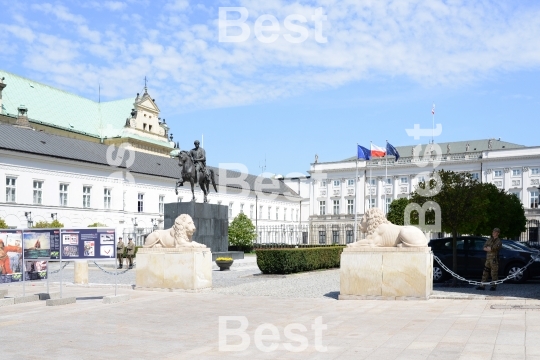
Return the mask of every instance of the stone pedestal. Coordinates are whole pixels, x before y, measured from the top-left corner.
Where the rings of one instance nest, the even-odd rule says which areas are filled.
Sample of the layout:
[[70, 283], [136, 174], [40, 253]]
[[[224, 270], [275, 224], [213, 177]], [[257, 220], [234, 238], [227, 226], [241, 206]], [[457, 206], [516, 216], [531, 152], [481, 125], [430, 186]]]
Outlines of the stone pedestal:
[[154, 290], [162, 289], [177, 290], [197, 290], [212, 287], [212, 255], [209, 248], [187, 248], [140, 248], [137, 253], [136, 260], [136, 288]]
[[192, 240], [199, 243], [206, 245], [213, 253], [224, 252], [228, 251], [228, 207], [224, 205], [211, 204], [207, 203], [185, 202], [179, 202], [177, 203], [169, 203], [164, 205], [164, 229], [171, 228], [174, 224], [175, 219], [182, 214], [187, 214], [191, 216], [197, 230], [193, 235]]
[[433, 255], [429, 247], [411, 248], [345, 248], [341, 256], [340, 273], [340, 300], [361, 299], [428, 299], [433, 289]]
[[86, 261], [75, 261], [74, 264], [74, 284], [88, 284], [88, 262]]

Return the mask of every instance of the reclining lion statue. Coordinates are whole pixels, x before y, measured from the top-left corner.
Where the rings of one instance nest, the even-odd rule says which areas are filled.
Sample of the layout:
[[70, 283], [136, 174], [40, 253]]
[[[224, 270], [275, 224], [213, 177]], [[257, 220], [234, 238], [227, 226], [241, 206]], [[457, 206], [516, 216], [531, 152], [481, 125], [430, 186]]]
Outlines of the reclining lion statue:
[[174, 224], [170, 229], [160, 230], [155, 230], [147, 236], [143, 247], [150, 248], [157, 247], [170, 248], [195, 247], [206, 248], [206, 245], [192, 241], [192, 236], [196, 230], [194, 223], [190, 215], [186, 214], [182, 214], [176, 218]]
[[350, 247], [428, 247], [428, 240], [422, 231], [416, 227], [412, 226], [402, 226], [393, 224], [387, 220], [383, 212], [378, 208], [370, 208], [365, 213], [360, 223], [360, 228], [363, 233], [367, 233], [367, 238], [348, 245]]

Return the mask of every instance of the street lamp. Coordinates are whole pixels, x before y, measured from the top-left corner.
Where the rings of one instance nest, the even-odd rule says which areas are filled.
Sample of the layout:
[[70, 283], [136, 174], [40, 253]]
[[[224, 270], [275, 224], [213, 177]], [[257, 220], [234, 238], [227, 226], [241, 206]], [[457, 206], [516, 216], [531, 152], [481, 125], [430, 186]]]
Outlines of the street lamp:
[[137, 222], [137, 218], [136, 217], [131, 219], [134, 227], [137, 227], [138, 226]]
[[51, 213], [51, 217], [53, 221], [56, 220], [57, 220], [57, 213]]
[[25, 212], [25, 216], [27, 219], [27, 227], [29, 228], [33, 226], [33, 222], [31, 212]]
[[156, 218], [152, 218], [151, 221], [153, 225], [153, 230], [156, 230], [158, 226], [158, 219]]

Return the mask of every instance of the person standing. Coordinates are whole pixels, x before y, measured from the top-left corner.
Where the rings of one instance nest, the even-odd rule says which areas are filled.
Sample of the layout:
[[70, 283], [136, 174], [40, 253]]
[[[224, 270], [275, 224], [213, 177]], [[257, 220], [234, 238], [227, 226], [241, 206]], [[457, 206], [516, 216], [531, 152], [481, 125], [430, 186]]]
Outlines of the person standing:
[[122, 261], [125, 245], [123, 242], [123, 241], [122, 237], [119, 237], [117, 245], [117, 250], [118, 268], [116, 269], [122, 269], [123, 266]]
[[128, 260], [129, 262], [129, 269], [132, 269], [133, 267], [133, 258], [135, 254], [135, 245], [132, 240], [133, 240], [132, 237], [128, 237], [128, 243], [126, 246], [126, 268], [128, 265]]
[[[482, 282], [486, 282], [490, 274], [492, 281], [498, 281], [499, 257], [499, 252], [502, 246], [502, 242], [499, 238], [500, 230], [499, 228], [494, 228], [490, 239], [486, 241], [483, 250], [486, 251], [486, 260], [482, 277]], [[485, 289], [484, 285], [480, 285], [475, 288], [478, 290], [483, 290]], [[496, 290], [496, 284], [493, 284], [490, 288], [491, 292]]]

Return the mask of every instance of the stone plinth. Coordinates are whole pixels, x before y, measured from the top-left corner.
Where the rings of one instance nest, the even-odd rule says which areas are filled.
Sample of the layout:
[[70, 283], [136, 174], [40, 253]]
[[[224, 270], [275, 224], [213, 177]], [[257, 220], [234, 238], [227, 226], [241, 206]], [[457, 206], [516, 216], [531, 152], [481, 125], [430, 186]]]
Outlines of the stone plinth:
[[75, 261], [74, 264], [74, 284], [88, 284], [88, 261]]
[[172, 227], [176, 218], [182, 214], [187, 214], [191, 216], [197, 230], [192, 236], [192, 240], [205, 245], [211, 249], [212, 253], [219, 252], [224, 252], [228, 251], [228, 207], [224, 205], [211, 204], [207, 203], [185, 202], [180, 202], [176, 203], [169, 203], [164, 205], [164, 229], [168, 229]]
[[355, 299], [406, 299], [411, 298], [428, 299], [433, 289], [432, 275], [433, 271], [433, 255], [429, 247], [385, 248], [360, 248], [345, 248], [341, 256], [340, 273], [340, 300]]
[[136, 287], [139, 289], [170, 289], [197, 290], [212, 287], [212, 255], [209, 248], [187, 248], [140, 248], [137, 253], [136, 280]]

